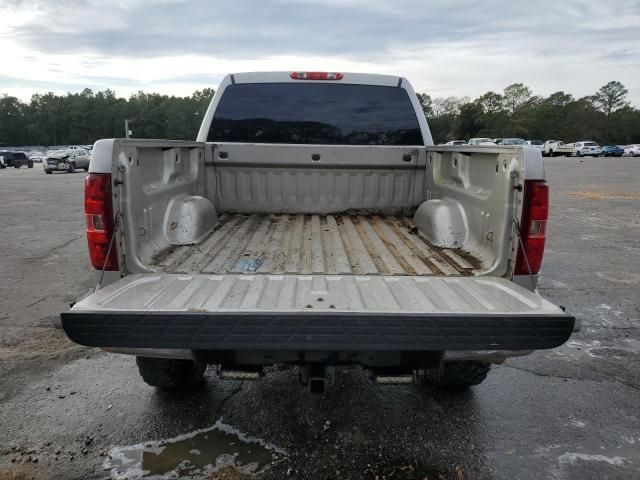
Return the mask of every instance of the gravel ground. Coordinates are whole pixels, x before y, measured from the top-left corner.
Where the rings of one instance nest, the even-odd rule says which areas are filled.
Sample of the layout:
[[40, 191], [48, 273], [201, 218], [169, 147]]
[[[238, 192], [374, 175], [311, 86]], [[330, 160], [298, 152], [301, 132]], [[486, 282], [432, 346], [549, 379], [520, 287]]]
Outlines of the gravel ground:
[[[219, 379], [210, 368], [204, 390], [189, 394], [157, 392], [138, 379], [134, 359], [73, 345], [54, 325], [57, 315], [91, 288], [96, 277], [88, 266], [82, 216], [82, 173], [45, 175], [38, 164], [33, 170], [0, 170], [0, 273], [0, 478], [110, 478], [125, 474], [108, 457], [123, 451], [138, 453], [146, 468], [167, 461], [168, 469], [203, 452], [227, 453], [227, 463], [238, 463], [236, 453], [247, 463], [267, 449], [271, 458], [258, 478], [475, 479], [628, 479], [640, 477], [640, 316], [638, 304], [640, 281], [640, 163], [639, 159], [546, 158], [547, 173], [552, 191], [552, 211], [540, 292], [555, 303], [564, 305], [583, 322], [583, 329], [561, 348], [509, 361], [493, 368], [486, 382], [467, 393], [455, 395], [432, 391], [418, 385], [374, 386], [360, 369], [342, 370], [335, 387], [322, 396], [311, 396], [298, 384], [294, 370], [275, 370], [257, 382]], [[156, 456], [152, 450], [168, 438], [175, 458]], [[226, 467], [214, 478], [245, 478], [245, 474]], [[190, 432], [214, 426], [219, 419], [226, 430], [212, 429], [194, 437]]]

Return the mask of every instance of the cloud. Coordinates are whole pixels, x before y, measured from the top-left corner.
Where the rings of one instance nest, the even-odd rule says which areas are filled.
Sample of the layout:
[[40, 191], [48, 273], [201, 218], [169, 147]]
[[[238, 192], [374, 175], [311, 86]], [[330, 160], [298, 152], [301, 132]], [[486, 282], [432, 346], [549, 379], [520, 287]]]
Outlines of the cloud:
[[303, 68], [313, 58], [320, 65], [344, 65], [356, 70], [407, 75], [419, 89], [446, 95], [477, 95], [489, 89], [497, 90], [514, 81], [521, 81], [546, 94], [562, 89], [581, 96], [590, 93], [610, 79], [619, 79], [629, 87], [636, 100], [640, 98], [640, 55], [637, 37], [640, 26], [640, 4], [635, 0], [618, 0], [606, 3], [593, 0], [518, 2], [503, 0], [430, 1], [406, 0], [373, 3], [360, 0], [320, 0], [282, 1], [247, 0], [208, 2], [203, 0], [135, 1], [92, 1], [66, 0], [51, 2], [32, 0], [6, 0], [0, 7], [0, 15], [8, 19], [9, 28], [0, 34], [0, 49], [22, 51], [19, 61], [30, 69], [39, 67], [48, 72], [55, 60], [78, 70], [73, 76], [52, 72], [53, 83], [75, 85], [77, 79], [106, 84], [99, 77], [116, 79], [127, 90], [142, 88], [160, 89], [210, 86], [226, 72], [223, 68], [246, 70]]

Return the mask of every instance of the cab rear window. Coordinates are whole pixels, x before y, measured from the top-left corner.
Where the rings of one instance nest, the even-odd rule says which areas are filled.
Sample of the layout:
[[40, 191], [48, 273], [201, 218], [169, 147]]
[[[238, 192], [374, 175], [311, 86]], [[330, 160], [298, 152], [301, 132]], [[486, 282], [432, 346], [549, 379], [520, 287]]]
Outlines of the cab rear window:
[[213, 117], [207, 140], [213, 142], [356, 145], [424, 145], [423, 139], [415, 112], [406, 90], [396, 87], [344, 84], [310, 83], [255, 83], [229, 85], [224, 91]]

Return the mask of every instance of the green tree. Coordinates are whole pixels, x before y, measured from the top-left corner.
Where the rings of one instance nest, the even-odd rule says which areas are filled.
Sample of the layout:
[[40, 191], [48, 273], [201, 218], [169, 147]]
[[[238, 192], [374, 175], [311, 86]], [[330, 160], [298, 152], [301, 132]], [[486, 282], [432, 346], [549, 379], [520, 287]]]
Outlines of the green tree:
[[497, 93], [491, 91], [484, 94], [474, 101], [482, 108], [484, 113], [493, 114], [500, 113], [504, 111], [504, 100], [503, 96]]
[[458, 116], [455, 123], [454, 130], [456, 138], [468, 140], [473, 137], [476, 137], [478, 133], [484, 128], [483, 117], [484, 113], [482, 107], [476, 102], [471, 103], [466, 103], [460, 107]]
[[477, 98], [475, 102], [480, 108], [482, 112], [482, 117], [480, 122], [484, 127], [478, 132], [478, 136], [484, 136], [492, 138], [503, 136], [509, 122], [508, 114], [504, 106], [504, 97], [496, 92], [490, 91]]
[[10, 143], [16, 141], [20, 143], [25, 142], [25, 117], [24, 104], [16, 97], [5, 95], [0, 96], [0, 144], [5, 143]]
[[433, 107], [433, 103], [431, 98], [428, 94], [424, 93], [417, 93], [417, 97], [419, 102], [426, 117], [429, 118], [434, 115]]
[[532, 95], [532, 92], [530, 88], [521, 83], [515, 83], [505, 88], [503, 98], [505, 107], [512, 116], [516, 114], [518, 109], [528, 101]]
[[594, 96], [594, 102], [598, 109], [604, 113], [608, 117], [618, 109], [629, 106], [629, 101], [627, 100], [628, 92], [627, 88], [619, 81], [611, 81], [599, 89]]

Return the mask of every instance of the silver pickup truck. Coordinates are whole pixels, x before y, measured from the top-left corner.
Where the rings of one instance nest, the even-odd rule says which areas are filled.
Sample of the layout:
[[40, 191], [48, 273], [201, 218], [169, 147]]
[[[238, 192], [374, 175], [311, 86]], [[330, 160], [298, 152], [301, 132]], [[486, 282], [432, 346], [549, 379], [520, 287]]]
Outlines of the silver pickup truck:
[[337, 366], [357, 364], [380, 376], [415, 374], [435, 386], [462, 388], [482, 382], [492, 364], [536, 350], [558, 347], [570, 337], [576, 319], [534, 292], [543, 256], [548, 208], [548, 191], [540, 150], [521, 146], [434, 146], [425, 116], [407, 79], [395, 76], [316, 72], [235, 73], [224, 78], [205, 116], [196, 141], [107, 139], [96, 142], [84, 193], [89, 257], [101, 280], [95, 292], [61, 315], [63, 327], [73, 342], [135, 356], [144, 381], [158, 387], [189, 387], [199, 384], [208, 363], [230, 372], [258, 372], [272, 364], [297, 365], [312, 390], [321, 390]]

